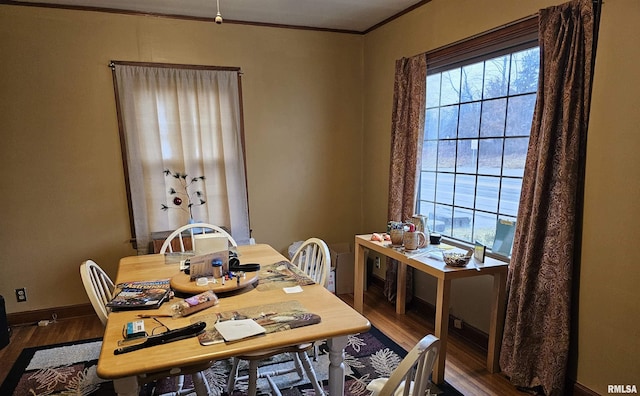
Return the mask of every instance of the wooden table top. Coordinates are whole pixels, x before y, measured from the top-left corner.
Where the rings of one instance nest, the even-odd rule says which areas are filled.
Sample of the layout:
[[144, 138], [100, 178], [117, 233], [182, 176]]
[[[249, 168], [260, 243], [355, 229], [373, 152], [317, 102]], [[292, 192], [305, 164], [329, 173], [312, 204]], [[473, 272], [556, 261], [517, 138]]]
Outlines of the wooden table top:
[[[373, 250], [404, 263], [419, 270], [437, 278], [451, 279], [478, 276], [500, 272], [507, 273], [509, 263], [486, 256], [484, 262], [479, 262], [473, 257], [465, 267], [457, 267], [447, 266], [441, 258], [435, 258], [428, 253], [429, 248], [414, 252], [406, 253], [400, 250], [390, 247], [390, 242], [386, 241], [382, 242], [370, 240], [372, 234], [356, 235], [356, 243], [360, 245]], [[438, 245], [430, 245], [430, 248], [438, 248]], [[453, 249], [464, 250], [453, 247]]]
[[[288, 294], [281, 289], [261, 291], [249, 286], [232, 295], [221, 297], [218, 305], [186, 317], [176, 318], [167, 317], [159, 318], [171, 330], [191, 324], [194, 318], [214, 313], [240, 309], [261, 304], [268, 304], [286, 301], [299, 301], [307, 311], [321, 316], [321, 323], [230, 343], [222, 343], [202, 347], [196, 337], [147, 348], [117, 356], [113, 353], [122, 337], [122, 328], [128, 322], [139, 319], [137, 314], [171, 314], [172, 299], [157, 310], [112, 312], [109, 316], [105, 331], [97, 372], [100, 377], [110, 379], [120, 378], [206, 362], [276, 347], [294, 345], [333, 337], [359, 333], [368, 331], [371, 325], [367, 319], [322, 286], [315, 284], [301, 287], [304, 292]], [[170, 278], [179, 272], [179, 263], [166, 263], [163, 255], [156, 254], [152, 255], [124, 257], [120, 262], [116, 282], [162, 279]], [[268, 245], [260, 244], [238, 247], [240, 263], [258, 263], [262, 265], [268, 265], [287, 259]], [[159, 325], [152, 319], [144, 319], [147, 331]]]

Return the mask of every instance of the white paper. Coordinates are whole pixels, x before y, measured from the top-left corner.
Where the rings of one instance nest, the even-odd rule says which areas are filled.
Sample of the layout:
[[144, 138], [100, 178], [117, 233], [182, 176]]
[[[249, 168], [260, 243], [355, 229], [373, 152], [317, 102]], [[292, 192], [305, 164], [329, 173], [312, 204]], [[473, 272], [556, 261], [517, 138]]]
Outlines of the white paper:
[[297, 286], [291, 287], [285, 287], [283, 288], [284, 292], [289, 294], [292, 293], [299, 293], [303, 291], [302, 287], [298, 285]]
[[228, 320], [216, 323], [215, 326], [216, 330], [221, 334], [226, 341], [234, 341], [253, 336], [266, 333], [266, 330], [252, 319], [241, 319], [237, 320]]

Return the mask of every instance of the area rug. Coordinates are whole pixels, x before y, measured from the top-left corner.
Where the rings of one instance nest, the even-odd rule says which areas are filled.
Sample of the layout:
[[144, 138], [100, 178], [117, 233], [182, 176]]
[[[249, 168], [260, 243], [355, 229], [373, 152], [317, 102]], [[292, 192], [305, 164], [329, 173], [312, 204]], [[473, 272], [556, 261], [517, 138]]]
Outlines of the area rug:
[[[28, 348], [24, 349], [0, 388], [0, 395], [86, 395], [97, 396], [114, 394], [112, 381], [99, 379], [96, 374], [96, 367], [101, 345], [100, 338], [73, 343], [59, 344], [36, 348]], [[364, 388], [372, 379], [389, 376], [405, 355], [406, 351], [378, 330], [372, 327], [370, 331], [348, 337], [348, 344], [345, 350], [345, 396], [365, 396], [370, 393]], [[305, 396], [314, 394], [314, 390], [304, 375], [302, 379], [294, 373], [275, 377], [272, 377], [284, 396]], [[226, 383], [231, 365], [231, 359], [216, 362], [205, 374], [213, 395], [221, 395], [226, 392]], [[328, 381], [328, 349], [326, 343], [320, 343], [317, 354], [312, 360], [317, 375], [326, 389]], [[279, 355], [271, 359], [261, 362], [260, 369], [270, 371], [283, 369], [293, 364], [287, 355]], [[140, 395], [144, 396], [172, 391], [173, 381], [163, 380], [142, 387]], [[431, 393], [446, 396], [463, 396], [449, 384], [445, 383], [438, 386], [432, 385]], [[247, 380], [238, 382], [232, 396], [246, 396]], [[258, 384], [258, 394], [265, 395], [270, 393], [266, 379], [259, 379]], [[240, 376], [246, 374], [247, 364], [240, 366]], [[185, 386], [190, 388], [191, 380], [188, 375], [185, 379]]]

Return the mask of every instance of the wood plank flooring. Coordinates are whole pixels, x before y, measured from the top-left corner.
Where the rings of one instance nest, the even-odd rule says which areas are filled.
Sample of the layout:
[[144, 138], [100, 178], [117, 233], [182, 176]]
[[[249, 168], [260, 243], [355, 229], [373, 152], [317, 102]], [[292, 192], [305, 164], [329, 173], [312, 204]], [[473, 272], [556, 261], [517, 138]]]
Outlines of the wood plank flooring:
[[[482, 396], [482, 395], [523, 396], [528, 394], [516, 390], [502, 374], [490, 374], [486, 369], [486, 353], [465, 341], [450, 335], [444, 379], [465, 395]], [[23, 348], [100, 337], [103, 333], [103, 327], [97, 316], [85, 316], [60, 320], [45, 327], [34, 325], [12, 326], [11, 344], [0, 350], [0, 382], [4, 380]], [[371, 285], [365, 295], [365, 315], [373, 325], [407, 350], [411, 349], [423, 336], [433, 332], [433, 319], [413, 310], [409, 309], [406, 315], [396, 315], [394, 306], [385, 300], [379, 287]], [[349, 304], [353, 304], [353, 295], [340, 295], [342, 299]]]
[[[502, 374], [490, 374], [486, 368], [486, 352], [474, 345], [450, 333], [447, 351], [445, 373], [445, 380], [464, 395], [473, 396], [497, 395], [504, 396], [524, 396], [529, 394], [517, 390]], [[386, 301], [379, 286], [374, 284], [365, 292], [364, 305], [364, 315], [369, 319], [373, 326], [380, 330], [408, 351], [423, 337], [434, 332], [434, 318], [409, 308], [405, 315], [396, 314], [394, 305]], [[343, 300], [353, 306], [353, 295], [339, 295]]]
[[19, 356], [23, 348], [47, 345], [65, 342], [101, 337], [104, 332], [104, 328], [97, 315], [79, 317], [59, 320], [44, 327], [40, 327], [36, 324], [12, 326], [11, 328], [12, 332], [9, 345], [0, 350], [0, 382], [4, 381], [11, 368]]

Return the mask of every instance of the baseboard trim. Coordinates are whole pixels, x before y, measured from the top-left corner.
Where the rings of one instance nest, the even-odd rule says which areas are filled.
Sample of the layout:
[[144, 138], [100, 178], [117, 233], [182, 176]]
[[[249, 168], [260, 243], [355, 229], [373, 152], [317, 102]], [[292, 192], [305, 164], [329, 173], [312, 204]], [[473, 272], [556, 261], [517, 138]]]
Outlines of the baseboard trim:
[[[449, 333], [454, 334], [458, 337], [465, 340], [473, 346], [478, 348], [486, 353], [488, 347], [488, 335], [480, 330], [464, 323], [463, 329], [458, 329], [454, 327], [454, 323], [455, 317], [450, 315], [449, 318]], [[415, 310], [428, 315], [434, 317], [435, 313], [435, 306], [414, 296], [413, 300], [407, 307], [407, 309]], [[569, 379], [568, 386], [572, 391], [572, 396], [601, 396], [598, 393], [573, 380]], [[369, 285], [384, 291], [384, 280], [374, 275], [368, 278]]]
[[[451, 315], [449, 317], [449, 333], [454, 334], [458, 337], [468, 342], [486, 353], [488, 349], [488, 334], [472, 326], [465, 322], [462, 329], [455, 328], [454, 324], [454, 320], [459, 319]], [[414, 296], [412, 301], [408, 304], [407, 309], [414, 309], [426, 314], [431, 317], [435, 317], [435, 306], [419, 298]], [[372, 286], [378, 287], [384, 290], [384, 280], [374, 275], [369, 278], [369, 281]]]
[[42, 320], [51, 320], [54, 314], [57, 320], [66, 318], [96, 315], [91, 304], [81, 304], [70, 306], [56, 307], [38, 310], [19, 312], [7, 314], [7, 321], [10, 326], [21, 325], [32, 323], [36, 323]]
[[599, 396], [601, 395], [597, 393], [581, 384], [577, 382], [574, 382], [573, 387], [573, 396]]

